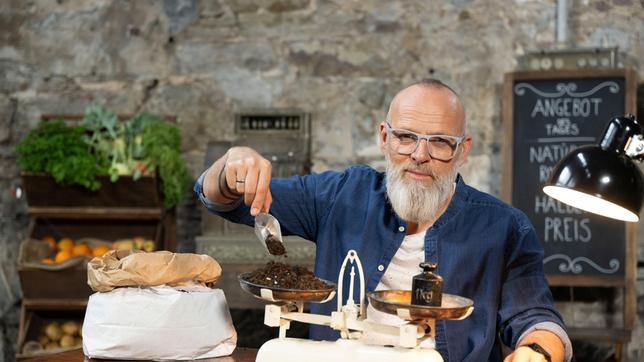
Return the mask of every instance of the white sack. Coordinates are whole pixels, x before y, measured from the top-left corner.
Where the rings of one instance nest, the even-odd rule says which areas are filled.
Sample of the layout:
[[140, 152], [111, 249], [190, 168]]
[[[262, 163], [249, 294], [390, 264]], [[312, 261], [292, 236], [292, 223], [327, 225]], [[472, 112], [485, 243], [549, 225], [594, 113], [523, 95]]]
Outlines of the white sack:
[[117, 288], [109, 292], [99, 292], [90, 296], [82, 329], [84, 355], [93, 358], [166, 360], [185, 360], [207, 358], [230, 355], [236, 347], [237, 337], [225, 298], [222, 290], [202, 287], [193, 287], [175, 288], [163, 285], [154, 287], [137, 287]]

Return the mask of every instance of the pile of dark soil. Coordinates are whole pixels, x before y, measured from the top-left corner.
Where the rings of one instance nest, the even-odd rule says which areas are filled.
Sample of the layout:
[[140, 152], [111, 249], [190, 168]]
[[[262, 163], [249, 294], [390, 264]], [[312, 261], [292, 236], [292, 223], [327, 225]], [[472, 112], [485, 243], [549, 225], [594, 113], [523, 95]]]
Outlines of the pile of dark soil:
[[330, 288], [328, 285], [320, 279], [315, 277], [313, 273], [305, 267], [297, 265], [293, 266], [278, 262], [271, 261], [267, 263], [265, 267], [255, 270], [250, 274], [249, 281], [255, 284], [272, 287], [276, 287], [285, 289], [308, 290], [317, 290]]
[[283, 244], [278, 238], [271, 234], [270, 234], [266, 237], [265, 242], [268, 250], [270, 254], [278, 256], [285, 255], [283, 256], [287, 257], [286, 252], [286, 250]]

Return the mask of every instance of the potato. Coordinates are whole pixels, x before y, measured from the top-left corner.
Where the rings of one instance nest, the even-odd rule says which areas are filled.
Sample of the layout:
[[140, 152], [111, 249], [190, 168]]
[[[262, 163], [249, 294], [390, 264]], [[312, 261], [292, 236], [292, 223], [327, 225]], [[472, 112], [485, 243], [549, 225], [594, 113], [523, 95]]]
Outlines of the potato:
[[74, 337], [70, 335], [66, 334], [62, 336], [60, 340], [60, 346], [63, 348], [69, 348], [74, 346], [75, 342]]
[[134, 241], [130, 239], [122, 239], [115, 241], [112, 245], [113, 249], [120, 250], [130, 250], [134, 249]]
[[52, 322], [48, 324], [45, 327], [44, 331], [46, 336], [52, 341], [59, 341], [62, 336], [63, 332], [57, 322]]
[[54, 342], [50, 342], [45, 346], [45, 350], [49, 350], [56, 349], [60, 348], [58, 344], [59, 343]]
[[66, 322], [62, 324], [61, 328], [64, 334], [66, 334], [72, 336], [76, 335], [79, 331], [79, 328], [77, 323], [73, 321], [66, 321]]
[[46, 335], [42, 335], [38, 337], [38, 343], [44, 348], [50, 341], [50, 340]]

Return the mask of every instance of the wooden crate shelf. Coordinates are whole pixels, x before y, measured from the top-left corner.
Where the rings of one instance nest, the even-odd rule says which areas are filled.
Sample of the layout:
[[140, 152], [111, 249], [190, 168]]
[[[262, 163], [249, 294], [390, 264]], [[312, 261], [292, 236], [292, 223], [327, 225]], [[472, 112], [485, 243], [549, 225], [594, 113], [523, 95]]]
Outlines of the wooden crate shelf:
[[43, 218], [60, 219], [126, 219], [149, 220], [158, 220], [162, 218], [165, 211], [161, 208], [146, 208], [124, 207], [29, 207], [28, 212], [30, 216]]

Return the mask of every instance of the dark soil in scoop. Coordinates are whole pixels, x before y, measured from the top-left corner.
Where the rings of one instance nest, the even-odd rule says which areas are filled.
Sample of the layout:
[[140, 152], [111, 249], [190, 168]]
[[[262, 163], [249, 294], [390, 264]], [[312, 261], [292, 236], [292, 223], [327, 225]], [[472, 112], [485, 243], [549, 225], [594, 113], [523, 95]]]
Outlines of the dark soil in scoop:
[[250, 274], [249, 281], [255, 284], [286, 289], [307, 290], [317, 290], [330, 288], [328, 285], [320, 279], [315, 277], [313, 273], [305, 267], [297, 265], [293, 266], [278, 262], [271, 261], [267, 263], [265, 267], [254, 271]]
[[283, 244], [278, 238], [271, 234], [270, 234], [266, 237], [265, 242], [268, 250], [270, 254], [278, 256], [282, 256], [283, 254], [286, 258], [286, 250]]

